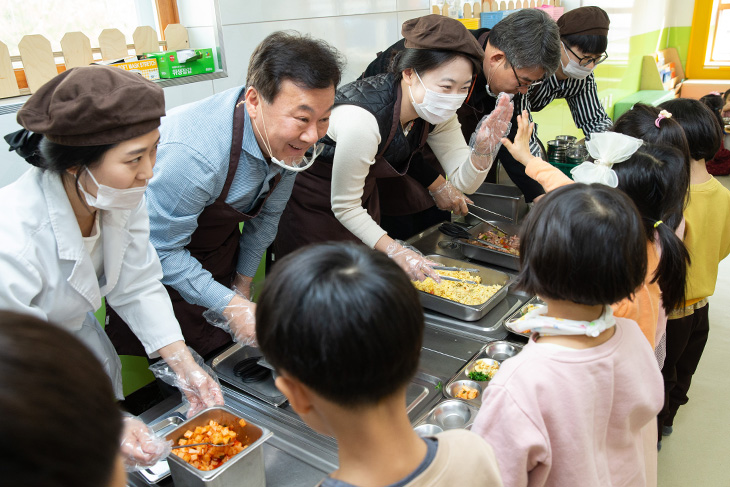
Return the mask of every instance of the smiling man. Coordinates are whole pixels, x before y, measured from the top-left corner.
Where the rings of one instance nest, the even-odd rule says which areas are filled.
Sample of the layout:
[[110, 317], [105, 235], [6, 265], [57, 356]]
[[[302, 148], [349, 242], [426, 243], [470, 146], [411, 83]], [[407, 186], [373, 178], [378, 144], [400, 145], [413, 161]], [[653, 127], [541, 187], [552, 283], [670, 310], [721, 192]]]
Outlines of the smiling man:
[[[560, 39], [558, 27], [553, 19], [540, 9], [522, 9], [504, 18], [491, 29], [469, 30], [485, 52], [482, 70], [476, 77], [473, 88], [466, 101], [457, 111], [463, 134], [467, 143], [482, 117], [491, 113], [497, 105], [497, 95], [501, 92], [515, 95], [514, 100], [515, 115], [528, 108], [526, 94], [531, 85], [538, 84], [555, 72], [560, 64]], [[434, 204], [424, 205], [412, 214], [387, 214], [387, 209], [381, 211], [381, 225], [389, 234], [398, 238], [405, 239], [440, 221], [449, 219], [449, 213], [438, 209]], [[411, 164], [411, 167], [430, 167], [431, 173], [407, 174], [425, 187], [444, 173], [435, 155], [426, 146], [421, 155], [429, 164]], [[363, 78], [386, 72], [395, 53], [404, 49], [404, 41], [401, 40], [382, 52], [367, 68], [363, 74]], [[522, 177], [508, 169], [510, 176], [526, 195], [537, 195], [543, 193], [542, 187], [524, 174], [524, 167], [514, 160], [516, 169], [522, 171]], [[387, 185], [378, 183], [381, 202], [403, 193], [404, 189], [389, 181]], [[512, 139], [518, 127], [514, 118], [508, 138]], [[501, 160], [510, 154], [502, 147], [496, 158]], [[535, 144], [536, 150], [539, 155], [539, 146]]]
[[[312, 161], [304, 155], [327, 131], [336, 88], [340, 81], [343, 64], [341, 55], [325, 42], [290, 32], [277, 32], [268, 36], [254, 51], [249, 62], [246, 86], [234, 88], [171, 111], [163, 120], [155, 174], [147, 192], [150, 221], [150, 239], [160, 256], [166, 285], [187, 343], [204, 356], [230, 342], [232, 335], [238, 342], [249, 343], [254, 339], [256, 305], [251, 302], [251, 282], [264, 252], [275, 237], [280, 216], [290, 196], [297, 171], [305, 170]], [[112, 311], [107, 330], [119, 354], [141, 355], [138, 341]], [[238, 225], [245, 221], [242, 233]]]

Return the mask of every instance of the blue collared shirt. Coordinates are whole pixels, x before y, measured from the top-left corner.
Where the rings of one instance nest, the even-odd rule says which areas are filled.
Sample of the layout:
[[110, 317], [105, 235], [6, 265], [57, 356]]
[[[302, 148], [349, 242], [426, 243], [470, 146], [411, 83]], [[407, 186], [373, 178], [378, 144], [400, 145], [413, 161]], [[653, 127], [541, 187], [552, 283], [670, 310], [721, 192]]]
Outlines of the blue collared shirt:
[[[198, 216], [220, 196], [227, 176], [232, 138], [233, 111], [242, 87], [236, 87], [197, 102], [171, 110], [163, 120], [160, 128], [161, 138], [153, 177], [146, 192], [150, 219], [150, 239], [159, 254], [164, 274], [163, 283], [172, 286], [189, 302], [220, 312], [234, 295], [228, 284], [216, 282], [186, 248], [198, 226]], [[256, 217], [245, 223], [240, 241], [240, 252], [236, 272], [250, 277], [254, 275], [264, 252], [276, 235], [279, 219], [290, 196], [296, 174], [266, 162], [254, 135], [250, 118], [244, 108], [246, 118], [240, 159], [226, 202], [238, 211], [249, 213], [265, 197], [275, 176], [283, 170], [281, 181]]]

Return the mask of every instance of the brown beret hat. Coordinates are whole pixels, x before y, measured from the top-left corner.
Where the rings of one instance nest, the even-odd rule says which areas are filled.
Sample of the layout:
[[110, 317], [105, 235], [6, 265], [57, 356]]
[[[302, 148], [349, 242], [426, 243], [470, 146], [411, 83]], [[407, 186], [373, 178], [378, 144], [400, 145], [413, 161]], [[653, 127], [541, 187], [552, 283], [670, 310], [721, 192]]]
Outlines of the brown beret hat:
[[452, 51], [457, 52], [475, 60], [477, 65], [481, 66], [484, 56], [484, 50], [475, 38], [463, 24], [454, 19], [440, 15], [432, 14], [408, 20], [402, 24], [402, 34], [405, 39], [405, 47], [417, 49], [432, 49]]
[[610, 22], [608, 15], [603, 9], [593, 6], [575, 8], [565, 13], [559, 18], [557, 22], [561, 36], [574, 35], [598, 35], [607, 36]]
[[165, 113], [163, 88], [135, 73], [109, 66], [87, 66], [73, 68], [63, 72], [50, 80], [28, 99], [17, 115], [17, 122], [29, 131], [42, 134], [53, 143], [71, 146], [89, 146], [114, 144], [143, 135], [159, 127], [161, 118]]

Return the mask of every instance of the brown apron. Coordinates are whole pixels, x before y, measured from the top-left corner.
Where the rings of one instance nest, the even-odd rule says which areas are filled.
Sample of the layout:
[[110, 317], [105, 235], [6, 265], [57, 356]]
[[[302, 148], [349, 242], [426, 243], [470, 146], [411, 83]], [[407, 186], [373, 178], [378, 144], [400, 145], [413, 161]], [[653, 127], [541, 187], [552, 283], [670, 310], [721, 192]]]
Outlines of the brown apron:
[[[410, 176], [406, 175], [402, 178], [396, 178], [382, 179], [378, 181], [379, 198], [383, 208], [382, 215], [397, 216], [413, 215], [435, 206], [435, 202], [428, 192], [420, 183]], [[421, 163], [430, 165], [444, 177], [445, 171], [438, 160], [428, 147], [424, 152]], [[489, 32], [485, 32], [477, 39], [481, 46], [485, 45]], [[468, 142], [471, 133], [464, 135]]]
[[[240, 212], [225, 202], [237, 169], [242, 149], [242, 143], [245, 121], [244, 90], [242, 90], [234, 110], [232, 142], [227, 177], [220, 195], [211, 205], [207, 206], [198, 218], [198, 226], [186, 248], [201, 264], [203, 268], [212, 274], [213, 279], [227, 287], [231, 286], [235, 277], [241, 233], [239, 224], [254, 218], [258, 215], [266, 200], [271, 195], [281, 179], [281, 174], [276, 174], [268, 194], [248, 213]], [[209, 324], [201, 315], [207, 308], [188, 303], [173, 287], [165, 286], [169, 294], [186, 343], [204, 357], [211, 352], [232, 341], [230, 334]], [[112, 309], [107, 308], [109, 318], [106, 330], [119, 354], [134, 355], [146, 355], [140, 342], [123, 321]]]
[[[329, 241], [348, 241], [361, 242], [361, 240], [344, 227], [334, 215], [331, 202], [331, 185], [333, 161], [318, 160], [307, 170], [298, 175], [286, 208], [281, 217], [278, 232], [273, 247], [275, 258], [280, 259], [287, 254], [307, 244]], [[388, 138], [380, 151], [376, 156], [364, 183], [362, 199], [362, 205], [375, 222], [379, 224], [381, 212], [378, 182], [387, 179], [399, 180], [404, 178], [414, 154], [418, 153], [424, 148], [429, 133], [428, 124], [424, 124], [417, 148], [412, 151], [409, 160], [398, 170], [385, 159], [384, 154], [400, 127], [400, 107], [402, 92], [398, 85], [392, 123]], [[420, 199], [424, 195], [413, 192], [406, 195], [406, 198]], [[403, 196], [392, 204], [404, 204]], [[433, 203], [431, 196], [426, 192], [424, 196]]]

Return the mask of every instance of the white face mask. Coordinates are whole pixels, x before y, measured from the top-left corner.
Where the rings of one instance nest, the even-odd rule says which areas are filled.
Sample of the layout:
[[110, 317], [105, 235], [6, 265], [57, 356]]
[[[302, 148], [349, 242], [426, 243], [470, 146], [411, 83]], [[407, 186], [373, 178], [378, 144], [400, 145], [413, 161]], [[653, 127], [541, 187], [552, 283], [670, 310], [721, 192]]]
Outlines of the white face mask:
[[561, 45], [569, 60], [567, 66], [562, 64], [562, 58], [561, 61], [561, 65], [563, 73], [567, 76], [571, 78], [578, 79], [584, 79], [592, 73], [592, 68], [582, 66], [576, 61], [570, 58], [569, 52], [566, 50], [565, 46], [561, 41]]
[[316, 143], [312, 146], [312, 154], [311, 158], [307, 158], [306, 154], [299, 158], [289, 158], [285, 161], [280, 160], [273, 156], [273, 154], [268, 137], [263, 110], [261, 110], [262, 118], [262, 122], [264, 129], [264, 135], [262, 135], [256, 124], [252, 122], [262, 140], [272, 162], [277, 165], [287, 170], [295, 172], [300, 172], [305, 170], [313, 164], [324, 148], [324, 144]]
[[466, 99], [467, 95], [451, 94], [446, 94], [438, 93], [427, 88], [416, 71], [414, 72], [425, 90], [425, 95], [421, 103], [416, 103], [409, 85], [409, 92], [413, 106], [419, 117], [432, 124], [437, 124], [442, 123], [450, 119], [456, 112]]
[[85, 198], [87, 204], [92, 207], [102, 210], [128, 210], [135, 209], [140, 203], [143, 197], [149, 181], [147, 179], [144, 186], [125, 189], [119, 189], [99, 184], [90, 170], [86, 169], [86, 172], [97, 187], [97, 197], [93, 196], [85, 190], [79, 181], [78, 186]]

